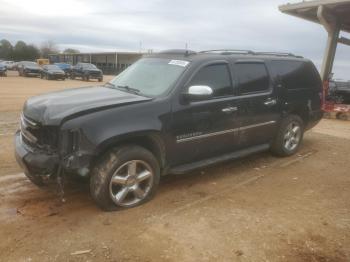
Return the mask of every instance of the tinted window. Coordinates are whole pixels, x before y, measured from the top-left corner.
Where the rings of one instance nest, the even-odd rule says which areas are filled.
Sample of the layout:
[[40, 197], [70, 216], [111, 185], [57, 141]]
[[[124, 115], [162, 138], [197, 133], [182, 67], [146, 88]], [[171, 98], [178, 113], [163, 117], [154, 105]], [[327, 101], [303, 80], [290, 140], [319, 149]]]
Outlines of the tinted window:
[[212, 88], [214, 97], [225, 96], [233, 94], [233, 89], [231, 83], [229, 72], [227, 65], [223, 64], [214, 64], [216, 65], [211, 65], [201, 68], [199, 72], [198, 71], [191, 81], [190, 86], [197, 85], [204, 85], [208, 86]]
[[316, 69], [311, 63], [307, 63], [299, 61], [272, 61], [272, 66], [280, 81], [283, 86], [288, 89], [316, 88], [321, 85], [320, 78]]
[[235, 69], [237, 74], [238, 80], [238, 89], [240, 94], [246, 94], [265, 91], [269, 90], [269, 76], [266, 69], [265, 65], [261, 63], [237, 63]]

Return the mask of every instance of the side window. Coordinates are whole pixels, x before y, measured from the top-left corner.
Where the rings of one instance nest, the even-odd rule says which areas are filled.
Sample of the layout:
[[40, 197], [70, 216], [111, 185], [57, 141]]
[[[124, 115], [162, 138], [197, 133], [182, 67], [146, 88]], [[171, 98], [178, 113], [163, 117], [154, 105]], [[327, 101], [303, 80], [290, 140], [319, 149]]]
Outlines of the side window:
[[273, 69], [278, 76], [284, 87], [288, 89], [318, 88], [321, 85], [320, 78], [317, 71], [311, 63], [307, 63], [299, 61], [272, 61], [271, 65]]
[[198, 85], [205, 85], [211, 87], [213, 90], [213, 97], [219, 97], [224, 96], [233, 95], [233, 89], [231, 83], [230, 75], [228, 67], [226, 64], [215, 64], [209, 65], [204, 67], [200, 69], [192, 79], [189, 86]]
[[238, 90], [241, 95], [260, 92], [267, 91], [269, 88], [269, 76], [265, 66], [263, 63], [236, 63], [235, 69], [237, 74], [238, 82]]

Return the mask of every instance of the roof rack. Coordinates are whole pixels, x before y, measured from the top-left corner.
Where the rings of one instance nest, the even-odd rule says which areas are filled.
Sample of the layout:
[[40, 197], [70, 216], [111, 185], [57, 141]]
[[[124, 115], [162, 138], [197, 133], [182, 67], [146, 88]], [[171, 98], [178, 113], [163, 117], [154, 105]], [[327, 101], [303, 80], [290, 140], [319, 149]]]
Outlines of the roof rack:
[[200, 53], [214, 53], [223, 55], [238, 54], [257, 55], [269, 55], [285, 57], [290, 57], [303, 58], [302, 56], [298, 56], [291, 53], [275, 52], [256, 52], [249, 50], [245, 50], [227, 49], [218, 49], [214, 50], [208, 50], [198, 52]]
[[293, 54], [293, 53], [277, 52], [255, 52], [256, 55], [271, 55], [280, 56], [289, 57], [287, 56], [302, 58], [302, 56], [298, 56]]
[[250, 50], [245, 50], [229, 49], [217, 49], [213, 50], [206, 50], [198, 52], [200, 53], [214, 53], [226, 55], [229, 54], [254, 54], [254, 52]]
[[170, 49], [168, 50], [164, 50], [157, 53], [161, 54], [165, 54], [178, 55], [183, 55], [187, 56], [189, 55], [196, 54], [196, 52], [192, 50], [184, 49]]

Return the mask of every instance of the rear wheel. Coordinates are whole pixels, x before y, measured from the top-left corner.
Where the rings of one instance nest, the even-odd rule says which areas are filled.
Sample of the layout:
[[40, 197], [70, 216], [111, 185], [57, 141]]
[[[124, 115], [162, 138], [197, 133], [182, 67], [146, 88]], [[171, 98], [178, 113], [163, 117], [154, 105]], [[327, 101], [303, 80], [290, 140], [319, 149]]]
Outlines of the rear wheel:
[[133, 207], [144, 203], [151, 199], [155, 192], [159, 183], [160, 173], [158, 162], [152, 153], [142, 147], [130, 145], [117, 148], [108, 152], [95, 167], [91, 175], [90, 182], [90, 188], [91, 194], [97, 205], [103, 209], [109, 211]]
[[296, 153], [302, 141], [303, 137], [304, 127], [303, 120], [299, 116], [295, 115], [290, 115], [285, 118], [282, 121], [277, 134], [273, 142], [271, 147], [271, 151], [277, 155], [282, 156], [288, 156], [292, 155]]

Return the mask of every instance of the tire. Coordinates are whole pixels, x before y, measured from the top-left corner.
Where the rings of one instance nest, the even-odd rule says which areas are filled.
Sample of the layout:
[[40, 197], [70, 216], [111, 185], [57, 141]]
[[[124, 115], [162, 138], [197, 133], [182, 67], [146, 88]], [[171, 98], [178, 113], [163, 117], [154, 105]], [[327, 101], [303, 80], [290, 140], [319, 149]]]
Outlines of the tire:
[[[113, 211], [138, 206], [150, 200], [154, 195], [158, 186], [160, 177], [160, 170], [158, 162], [151, 152], [142, 147], [134, 145], [129, 145], [116, 148], [106, 153], [96, 165], [92, 171], [90, 179], [90, 193], [96, 204], [102, 209], [106, 211]], [[116, 183], [111, 183], [113, 177]]]
[[71, 74], [70, 77], [70, 79], [74, 80], [75, 79], [75, 75], [73, 74]]
[[97, 79], [99, 80], [97, 81], [102, 82], [103, 81], [103, 77]]
[[86, 81], [90, 81], [90, 76], [88, 75], [86, 75], [85, 78]]
[[303, 121], [299, 116], [295, 115], [289, 115], [282, 120], [275, 138], [271, 146], [271, 151], [276, 155], [284, 157], [293, 155], [297, 152], [299, 148], [303, 138], [304, 129], [304, 125]]
[[44, 78], [43, 74], [40, 74], [40, 78], [43, 79]]

